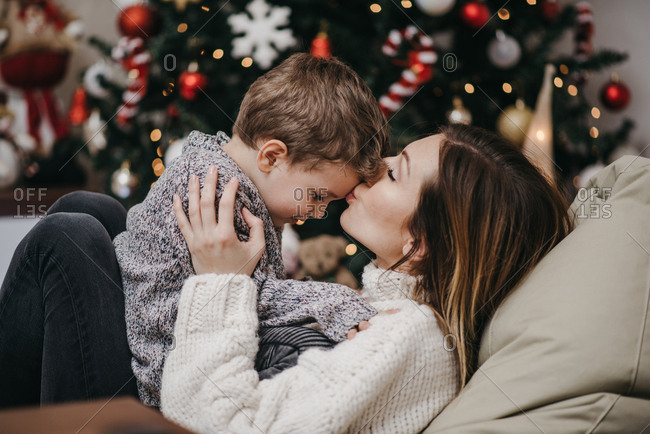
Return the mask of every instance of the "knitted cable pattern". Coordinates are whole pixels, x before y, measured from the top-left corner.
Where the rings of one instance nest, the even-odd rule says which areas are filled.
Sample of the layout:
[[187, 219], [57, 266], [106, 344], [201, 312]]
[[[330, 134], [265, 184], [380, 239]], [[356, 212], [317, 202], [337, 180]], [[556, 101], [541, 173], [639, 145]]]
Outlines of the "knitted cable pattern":
[[368, 284], [373, 306], [380, 311], [397, 308], [400, 312], [372, 317], [370, 328], [328, 350], [309, 349], [299, 357], [298, 365], [288, 369], [268, 380], [260, 381], [253, 367], [257, 346], [256, 290], [252, 279], [242, 275], [203, 275], [190, 278], [183, 287], [176, 326], [176, 349], [170, 353], [163, 374], [161, 411], [166, 416], [194, 432], [271, 433], [412, 433], [422, 431], [459, 391], [458, 368], [454, 354], [445, 347], [443, 334], [431, 309], [424, 305], [419, 305], [404, 295], [412, 291], [413, 277], [402, 275], [381, 276], [383, 271], [371, 265], [366, 268], [363, 281]]

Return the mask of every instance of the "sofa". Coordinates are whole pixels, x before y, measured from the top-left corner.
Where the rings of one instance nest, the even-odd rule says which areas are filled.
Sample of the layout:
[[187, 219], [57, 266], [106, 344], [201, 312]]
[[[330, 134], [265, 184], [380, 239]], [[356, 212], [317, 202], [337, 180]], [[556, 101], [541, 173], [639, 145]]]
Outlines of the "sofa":
[[585, 189], [580, 190], [570, 209], [575, 215], [575, 229], [549, 253], [504, 301], [486, 327], [480, 343], [479, 368], [462, 391], [426, 429], [425, 433], [631, 433], [650, 432], [650, 159], [626, 155], [591, 178]]

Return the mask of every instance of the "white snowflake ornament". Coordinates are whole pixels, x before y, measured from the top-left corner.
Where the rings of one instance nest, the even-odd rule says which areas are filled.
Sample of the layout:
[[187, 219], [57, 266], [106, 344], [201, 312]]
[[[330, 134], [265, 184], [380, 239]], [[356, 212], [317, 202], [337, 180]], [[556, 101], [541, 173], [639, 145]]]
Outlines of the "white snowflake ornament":
[[289, 24], [289, 16], [292, 10], [288, 7], [271, 6], [264, 0], [253, 0], [245, 7], [249, 14], [241, 13], [230, 16], [227, 21], [231, 27], [233, 34], [244, 34], [233, 39], [233, 45], [232, 56], [239, 58], [251, 56], [261, 69], [268, 69], [281, 51], [285, 50], [296, 44], [296, 40], [293, 36], [291, 29], [279, 29]]

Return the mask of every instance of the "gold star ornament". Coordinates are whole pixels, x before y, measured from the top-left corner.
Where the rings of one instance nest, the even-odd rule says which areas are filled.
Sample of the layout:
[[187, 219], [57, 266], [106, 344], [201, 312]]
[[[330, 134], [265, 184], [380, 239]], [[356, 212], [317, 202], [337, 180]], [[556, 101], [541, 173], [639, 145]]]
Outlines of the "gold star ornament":
[[188, 3], [200, 3], [201, 1], [202, 0], [162, 0], [166, 2], [170, 2], [174, 1], [176, 9], [178, 12], [184, 12], [186, 9]]

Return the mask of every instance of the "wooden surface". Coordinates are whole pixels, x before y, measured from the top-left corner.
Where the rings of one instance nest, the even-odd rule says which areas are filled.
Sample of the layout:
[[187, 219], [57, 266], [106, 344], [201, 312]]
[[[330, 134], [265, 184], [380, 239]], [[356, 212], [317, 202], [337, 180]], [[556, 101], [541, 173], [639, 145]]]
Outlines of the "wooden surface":
[[34, 407], [11, 409], [0, 411], [0, 432], [15, 434], [50, 433], [54, 434], [65, 433], [137, 434], [172, 433], [185, 434], [190, 432], [164, 418], [157, 410], [145, 406], [133, 397], [121, 397], [119, 398], [51, 405], [42, 407]]

